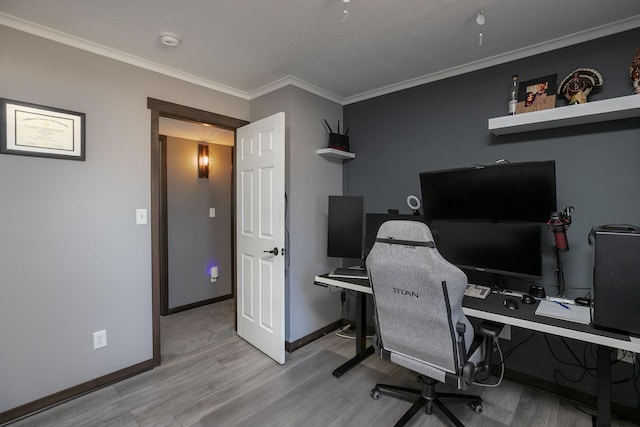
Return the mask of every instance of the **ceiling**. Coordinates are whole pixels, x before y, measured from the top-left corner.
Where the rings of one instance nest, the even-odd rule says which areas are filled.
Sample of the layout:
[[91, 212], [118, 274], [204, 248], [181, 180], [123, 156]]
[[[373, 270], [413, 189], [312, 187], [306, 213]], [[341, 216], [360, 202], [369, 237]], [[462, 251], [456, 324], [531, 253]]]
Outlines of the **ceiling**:
[[164, 117], [160, 117], [159, 122], [159, 134], [179, 138], [222, 145], [233, 146], [235, 143], [235, 132], [229, 130], [203, 123], [195, 123], [190, 121], [178, 120]]
[[[346, 4], [339, 0], [0, 0], [0, 24], [9, 26], [244, 98], [250, 99], [288, 84], [294, 84], [339, 103], [347, 104], [382, 94], [622, 31], [640, 26], [640, 0], [351, 0]], [[175, 47], [163, 46], [158, 37], [164, 31], [180, 35], [181, 43]], [[483, 42], [479, 44], [480, 27], [475, 19], [482, 8], [486, 21], [482, 28]]]

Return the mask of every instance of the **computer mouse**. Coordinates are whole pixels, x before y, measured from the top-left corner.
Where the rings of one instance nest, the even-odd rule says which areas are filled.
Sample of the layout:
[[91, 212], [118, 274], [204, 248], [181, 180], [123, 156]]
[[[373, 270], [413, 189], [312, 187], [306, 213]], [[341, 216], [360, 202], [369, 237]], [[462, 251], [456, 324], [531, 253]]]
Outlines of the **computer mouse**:
[[533, 304], [536, 302], [535, 298], [531, 295], [527, 294], [523, 294], [521, 299], [522, 303], [527, 304]]
[[503, 305], [507, 308], [511, 310], [515, 310], [519, 308], [519, 305], [517, 301], [513, 299], [509, 298], [506, 298], [503, 303]]

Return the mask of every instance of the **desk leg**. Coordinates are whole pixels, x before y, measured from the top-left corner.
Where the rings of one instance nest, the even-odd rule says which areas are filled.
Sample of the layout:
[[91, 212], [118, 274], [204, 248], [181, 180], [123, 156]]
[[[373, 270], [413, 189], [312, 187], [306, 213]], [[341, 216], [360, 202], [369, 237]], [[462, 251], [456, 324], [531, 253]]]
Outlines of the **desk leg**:
[[603, 345], [598, 345], [597, 354], [597, 418], [593, 420], [595, 426], [601, 427], [610, 426], [611, 414], [611, 353], [612, 349]]
[[366, 305], [367, 301], [366, 294], [362, 293], [358, 293], [358, 301], [356, 313], [356, 353], [357, 355], [361, 354], [366, 351]]
[[340, 377], [346, 372], [375, 352], [373, 346], [366, 347], [366, 306], [367, 302], [366, 298], [366, 294], [359, 292], [357, 297], [356, 330], [356, 355], [351, 359], [333, 371], [333, 376]]

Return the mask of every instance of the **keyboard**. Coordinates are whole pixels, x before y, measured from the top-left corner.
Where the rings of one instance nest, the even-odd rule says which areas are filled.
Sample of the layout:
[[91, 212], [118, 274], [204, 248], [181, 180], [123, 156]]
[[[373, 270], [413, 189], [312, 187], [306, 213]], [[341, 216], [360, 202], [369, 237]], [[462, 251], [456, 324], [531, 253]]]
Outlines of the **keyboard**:
[[329, 274], [329, 277], [346, 278], [351, 278], [368, 279], [368, 275], [366, 270], [362, 269], [338, 268], [337, 267], [334, 271]]
[[491, 292], [491, 290], [489, 287], [472, 284], [468, 284], [465, 292], [465, 296], [482, 299], [486, 299]]

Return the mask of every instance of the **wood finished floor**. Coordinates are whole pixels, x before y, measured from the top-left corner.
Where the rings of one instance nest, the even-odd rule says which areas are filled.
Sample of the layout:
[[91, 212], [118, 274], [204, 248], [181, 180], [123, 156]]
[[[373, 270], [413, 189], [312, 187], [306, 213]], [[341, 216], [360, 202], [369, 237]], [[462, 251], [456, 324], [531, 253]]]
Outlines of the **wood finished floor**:
[[[385, 395], [375, 402], [369, 395], [370, 389], [378, 382], [415, 386], [415, 375], [373, 355], [339, 379], [331, 375], [332, 370], [348, 359], [354, 353], [354, 341], [330, 334], [288, 355], [286, 365], [279, 365], [236, 336], [170, 361], [157, 368], [75, 399], [14, 423], [11, 427], [50, 426], [261, 426], [349, 427], [366, 426], [392, 426], [410, 406], [410, 402]], [[591, 419], [568, 402], [551, 395], [506, 381], [498, 388], [475, 388], [471, 391], [482, 395], [484, 402], [483, 414], [476, 414], [464, 404], [448, 404], [449, 408], [468, 426], [590, 426]], [[411, 426], [449, 426], [438, 414], [429, 416], [420, 411], [412, 420]], [[630, 426], [634, 424], [614, 420], [612, 426]]]

